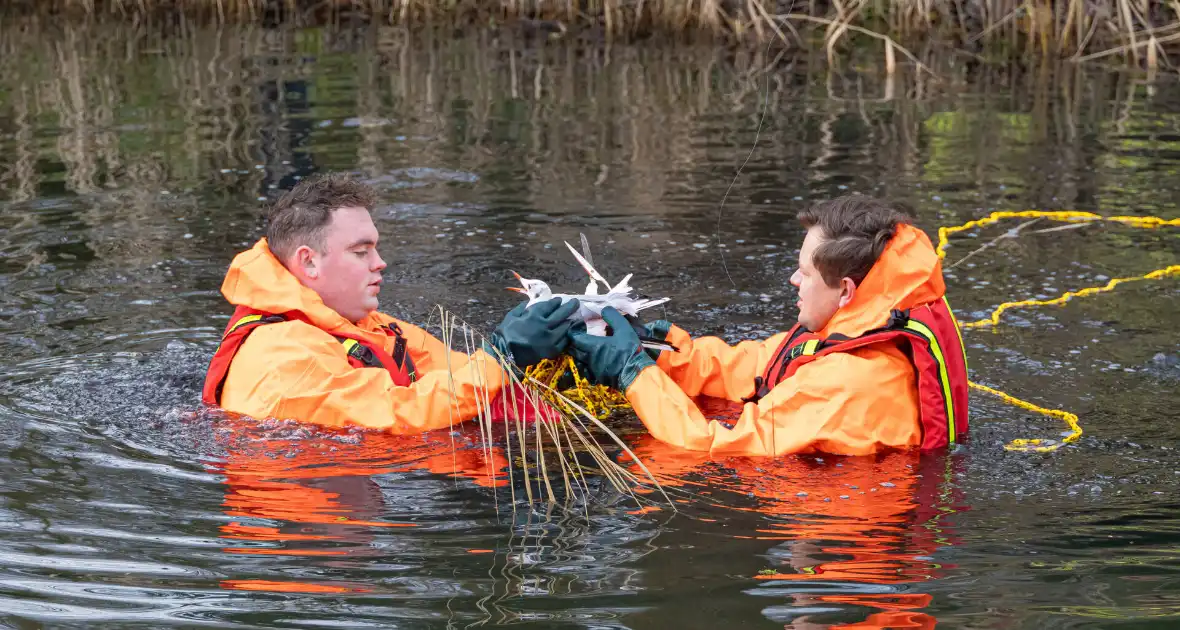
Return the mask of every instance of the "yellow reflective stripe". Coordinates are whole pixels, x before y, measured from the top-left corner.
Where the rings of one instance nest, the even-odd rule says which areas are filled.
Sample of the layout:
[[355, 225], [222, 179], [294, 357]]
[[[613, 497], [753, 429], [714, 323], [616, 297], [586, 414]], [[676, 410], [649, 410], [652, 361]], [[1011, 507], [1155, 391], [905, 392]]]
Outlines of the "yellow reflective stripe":
[[820, 344], [820, 340], [813, 339], [805, 342], [802, 346], [802, 355], [811, 355], [815, 354]]
[[345, 348], [347, 353], [351, 355], [355, 348], [359, 346], [359, 342], [353, 339], [345, 339], [340, 342]]
[[967, 364], [967, 357], [960, 326], [956, 317], [955, 317], [948, 300], [944, 295], [942, 299], [955, 326], [956, 335], [957, 335], [962, 352], [964, 369], [966, 372]]
[[929, 328], [920, 322], [910, 319], [906, 325], [906, 329], [916, 332], [927, 340], [938, 364], [940, 377], [946, 409], [948, 426], [948, 443], [955, 443], [955, 424], [950, 384], [944, 356], [935, 336]]
[[263, 315], [257, 314], [253, 314], [241, 318], [225, 335], [226, 336], [243, 326], [263, 319]]

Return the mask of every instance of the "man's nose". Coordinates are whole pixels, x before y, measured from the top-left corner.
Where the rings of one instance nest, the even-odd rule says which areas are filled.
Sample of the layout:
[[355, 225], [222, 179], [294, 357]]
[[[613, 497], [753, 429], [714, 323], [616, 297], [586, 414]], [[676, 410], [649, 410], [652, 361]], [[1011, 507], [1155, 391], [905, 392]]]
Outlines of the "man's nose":
[[372, 269], [376, 272], [379, 272], [385, 269], [387, 265], [378, 253], [374, 252], [375, 263]]
[[792, 275], [790, 279], [790, 283], [797, 288], [801, 286], [801, 272], [797, 269]]

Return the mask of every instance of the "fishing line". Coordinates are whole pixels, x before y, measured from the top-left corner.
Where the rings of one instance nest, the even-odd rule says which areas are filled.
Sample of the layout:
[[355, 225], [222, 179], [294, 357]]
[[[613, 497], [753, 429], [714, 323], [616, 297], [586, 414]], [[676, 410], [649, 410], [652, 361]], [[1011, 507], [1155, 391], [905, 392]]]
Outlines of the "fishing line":
[[[750, 151], [741, 165], [737, 170], [722, 198], [718, 211], [716, 231], [717, 242], [724, 270], [731, 284], [736, 290], [737, 286], [731, 275], [725, 260], [724, 249], [721, 242], [721, 221], [725, 203], [734, 185], [755, 151], [768, 107], [770, 75], [768, 71], [764, 88], [763, 105], [754, 141]], [[764, 55], [768, 57], [771, 44], [775, 41], [772, 37], [768, 42]]]

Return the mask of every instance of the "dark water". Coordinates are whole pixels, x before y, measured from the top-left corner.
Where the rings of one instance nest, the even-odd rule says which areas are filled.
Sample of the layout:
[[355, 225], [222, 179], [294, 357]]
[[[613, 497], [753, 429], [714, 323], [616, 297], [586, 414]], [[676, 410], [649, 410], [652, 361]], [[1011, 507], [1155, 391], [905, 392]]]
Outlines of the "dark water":
[[[1064, 425], [973, 392], [971, 442], [948, 455], [708, 460], [659, 448], [625, 414], [610, 421], [664, 483], [678, 509], [646, 510], [594, 480], [589, 505], [517, 506], [483, 474], [503, 453], [484, 450], [470, 434], [402, 438], [347, 432], [329, 434], [285, 422], [237, 423], [197, 409], [202, 372], [229, 311], [217, 291], [228, 261], [261, 235], [260, 202], [316, 170], [352, 170], [378, 187], [382, 255], [390, 262], [382, 309], [411, 321], [436, 323], [439, 305], [488, 331], [513, 304], [509, 268], [572, 286], [580, 275], [561, 242], [586, 233], [607, 276], [633, 272], [642, 291], [673, 297], [666, 315], [692, 332], [735, 340], [768, 336], [793, 322], [793, 289], [787, 284], [800, 238], [793, 212], [814, 200], [854, 190], [906, 201], [928, 232], [1002, 210], [1036, 208], [1180, 217], [1180, 87], [1174, 79], [1076, 68], [987, 68], [947, 54], [933, 59], [942, 81], [907, 70], [891, 81], [880, 75], [876, 51], [829, 71], [818, 54], [777, 59], [701, 46], [628, 46], [531, 41], [526, 33], [505, 31], [453, 39], [394, 30], [318, 31], [170, 29], [169, 33], [8, 23], [0, 42], [0, 623], [10, 627], [473, 627], [527, 622], [539, 627], [1170, 628], [1180, 621], [1180, 336], [1176, 279], [1135, 283], [1061, 307], [1009, 311], [1000, 327], [967, 332], [972, 378], [1045, 406], [1077, 412], [1087, 433], [1078, 443], [1048, 455], [1004, 451], [1018, 437], [1061, 438]], [[1045, 297], [1178, 263], [1178, 232], [1105, 226], [1049, 232], [1042, 221], [947, 271], [951, 301], [962, 318], [978, 318], [1009, 298]], [[1019, 223], [1014, 221], [954, 239], [950, 264]]]

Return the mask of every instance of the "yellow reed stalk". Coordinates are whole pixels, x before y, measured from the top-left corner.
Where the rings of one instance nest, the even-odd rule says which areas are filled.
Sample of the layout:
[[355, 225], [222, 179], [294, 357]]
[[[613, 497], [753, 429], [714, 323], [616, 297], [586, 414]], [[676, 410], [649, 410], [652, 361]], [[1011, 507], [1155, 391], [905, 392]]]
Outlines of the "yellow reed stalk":
[[[643, 483], [632, 472], [613, 462], [590, 433], [590, 426], [605, 434], [643, 467], [651, 482], [663, 493], [662, 487], [635, 455], [593, 412], [567, 396], [527, 374], [522, 378], [513, 370], [505, 369], [505, 394], [493, 402], [485, 383], [478, 382], [477, 426], [484, 441], [485, 459], [491, 463], [494, 432], [491, 418], [494, 404], [508, 417], [504, 425], [515, 424], [515, 436], [527, 501], [531, 504], [543, 498], [550, 504], [557, 502], [557, 493], [550, 478], [551, 474], [561, 474], [564, 488], [571, 499], [580, 488], [589, 499], [589, 486], [585, 483], [586, 472], [577, 458], [578, 445], [593, 458], [603, 476], [617, 491], [630, 495], [638, 504], [643, 502], [631, 489]], [[468, 355], [482, 343], [482, 336], [439, 305], [438, 310], [443, 331], [441, 338], [448, 351], [457, 346], [455, 334], [460, 332]], [[578, 387], [569, 392], [605, 416], [611, 408], [599, 400], [601, 387], [591, 385], [573, 370]], [[531, 428], [524, 424], [522, 412], [526, 404], [538, 408], [551, 408], [560, 417], [556, 423], [538, 419]], [[510, 434], [505, 441], [509, 464], [508, 474], [514, 508], [516, 503], [513, 438]], [[536, 476], [542, 496], [534, 494], [530, 459], [536, 463]], [[473, 379], [478, 379], [483, 369], [473, 363], [469, 364]], [[447, 368], [452, 374], [448, 382], [454, 392], [453, 366], [448, 356]], [[507, 359], [492, 347], [492, 353], [503, 366]], [[550, 448], [556, 453], [556, 465], [548, 454]], [[554, 386], [562, 374], [559, 370], [552, 379]]]

